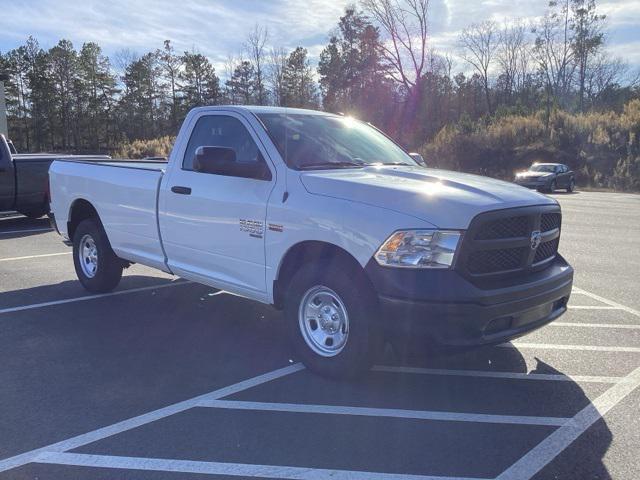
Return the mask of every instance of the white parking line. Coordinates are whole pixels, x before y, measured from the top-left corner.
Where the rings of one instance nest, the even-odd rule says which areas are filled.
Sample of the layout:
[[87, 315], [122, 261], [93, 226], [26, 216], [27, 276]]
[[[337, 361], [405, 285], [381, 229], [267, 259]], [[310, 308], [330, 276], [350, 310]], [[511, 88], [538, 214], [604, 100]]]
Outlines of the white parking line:
[[55, 253], [35, 255], [17, 257], [1, 258], [0, 257], [0, 262], [16, 261], [21, 260], [48, 257], [67, 255], [71, 254], [73, 252], [61, 252], [59, 253]]
[[637, 368], [626, 377], [627, 381], [616, 384], [602, 394], [573, 417], [572, 422], [568, 423], [552, 433], [515, 463], [498, 476], [496, 480], [523, 480], [530, 479], [548, 464], [591, 426], [638, 387], [640, 386], [640, 368]]
[[607, 305], [605, 306], [592, 306], [580, 305], [576, 305], [574, 306], [570, 305], [567, 307], [571, 310], [620, 310], [618, 309], [620, 308]]
[[28, 310], [64, 304], [84, 301], [108, 297], [159, 289], [178, 286], [188, 284], [193, 282], [179, 280], [168, 283], [117, 291], [109, 293], [89, 295], [85, 296], [47, 302], [0, 309], [0, 314], [11, 313]]
[[623, 310], [636, 316], [640, 318], [640, 311], [631, 308], [616, 302], [586, 291], [576, 287], [573, 287], [572, 293], [581, 294], [606, 304], [617, 309]]
[[497, 345], [497, 347], [504, 348], [512, 348], [516, 349], [525, 348], [555, 350], [569, 350], [590, 351], [613, 352], [627, 352], [640, 353], [640, 348], [636, 347], [601, 346], [587, 345], [577, 345], [555, 344], [529, 343], [513, 342], [515, 343], [509, 343]]
[[303, 413], [341, 415], [381, 417], [423, 420], [481, 423], [556, 426], [565, 425], [570, 418], [508, 415], [501, 415], [439, 411], [428, 411], [363, 407], [303, 404], [258, 402], [206, 399], [199, 403], [199, 407], [245, 410], [271, 411], [291, 413]]
[[337, 480], [486, 480], [488, 479], [403, 474], [383, 473], [364, 471], [335, 470], [314, 468], [266, 465], [212, 462], [166, 459], [96, 455], [89, 454], [45, 452], [34, 461], [38, 463], [74, 466], [166, 472], [247, 477], [272, 478], [291, 480], [324, 480], [328, 479]]
[[38, 456], [47, 452], [63, 452], [107, 438], [112, 436], [195, 407], [204, 401], [222, 398], [304, 369], [301, 364], [294, 364], [226, 387], [168, 406], [83, 434], [43, 447], [8, 458], [0, 461], [0, 473], [35, 461]]
[[436, 369], [416, 367], [396, 366], [377, 365], [372, 368], [373, 371], [395, 373], [399, 373], [431, 375], [456, 376], [507, 379], [511, 379], [541, 381], [559, 381], [589, 383], [616, 383], [624, 377], [598, 376], [588, 376], [578, 375], [572, 376], [561, 374], [545, 374], [514, 372], [492, 371], [462, 370]]
[[52, 229], [50, 228], [35, 228], [31, 229], [14, 230], [10, 231], [0, 231], [0, 235], [16, 234], [23, 233], [39, 232], [46, 231], [52, 231]]
[[626, 329], [640, 329], [640, 324], [600, 324], [592, 323], [570, 322], [553, 322], [549, 324], [549, 326], [564, 327], [576, 327], [599, 328], [603, 328]]

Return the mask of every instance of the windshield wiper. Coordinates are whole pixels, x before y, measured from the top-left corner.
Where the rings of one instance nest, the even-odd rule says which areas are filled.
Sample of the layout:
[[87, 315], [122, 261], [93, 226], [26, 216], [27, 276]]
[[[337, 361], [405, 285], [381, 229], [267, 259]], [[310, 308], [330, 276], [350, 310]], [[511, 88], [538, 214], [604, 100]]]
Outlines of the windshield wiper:
[[373, 165], [392, 166], [414, 166], [410, 164], [403, 162], [377, 162], [370, 164]]
[[301, 170], [328, 169], [337, 168], [358, 168], [362, 167], [367, 164], [363, 162], [355, 162], [341, 161], [339, 162], [328, 162], [318, 163], [303, 165], [298, 168]]

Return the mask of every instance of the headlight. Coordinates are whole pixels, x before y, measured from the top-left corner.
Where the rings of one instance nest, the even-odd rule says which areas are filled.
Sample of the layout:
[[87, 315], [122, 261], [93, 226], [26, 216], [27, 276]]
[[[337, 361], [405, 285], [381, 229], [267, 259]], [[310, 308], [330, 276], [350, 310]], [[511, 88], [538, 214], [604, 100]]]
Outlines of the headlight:
[[461, 235], [459, 231], [429, 230], [407, 230], [396, 232], [389, 237], [375, 254], [376, 261], [383, 266], [411, 268], [450, 268], [453, 262], [454, 257]]

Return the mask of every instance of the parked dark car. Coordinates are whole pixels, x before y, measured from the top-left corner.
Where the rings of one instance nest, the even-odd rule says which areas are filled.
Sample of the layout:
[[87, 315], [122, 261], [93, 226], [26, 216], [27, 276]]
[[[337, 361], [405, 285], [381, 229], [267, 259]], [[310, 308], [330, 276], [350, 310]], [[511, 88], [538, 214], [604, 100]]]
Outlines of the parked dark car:
[[15, 147], [0, 133], [0, 212], [16, 211], [31, 218], [39, 218], [49, 212], [48, 184], [48, 173], [49, 167], [53, 160], [67, 157], [90, 159], [108, 159], [108, 156], [79, 156], [48, 154], [15, 154]]
[[516, 173], [515, 179], [515, 183], [528, 188], [534, 188], [538, 190], [551, 193], [558, 189], [566, 189], [567, 192], [572, 192], [575, 188], [575, 174], [567, 165], [554, 163], [535, 163], [526, 171]]

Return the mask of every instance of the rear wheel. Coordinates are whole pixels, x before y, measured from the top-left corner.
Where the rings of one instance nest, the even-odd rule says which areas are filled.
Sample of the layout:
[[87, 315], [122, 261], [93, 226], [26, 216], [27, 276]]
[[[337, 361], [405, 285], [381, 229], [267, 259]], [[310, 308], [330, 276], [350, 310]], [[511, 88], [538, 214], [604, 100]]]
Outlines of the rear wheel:
[[76, 229], [73, 238], [73, 250], [74, 266], [78, 277], [83, 286], [88, 290], [95, 293], [104, 293], [113, 290], [118, 284], [121, 278], [123, 270], [123, 261], [116, 256], [112, 249], [102, 226], [96, 218], [91, 218], [81, 222]]
[[296, 352], [304, 364], [313, 371], [327, 377], [338, 378], [351, 378], [371, 367], [374, 356], [382, 349], [376, 313], [376, 298], [364, 275], [333, 267], [324, 268], [314, 265], [307, 265], [299, 270], [292, 279], [285, 298], [285, 315], [290, 337]]

